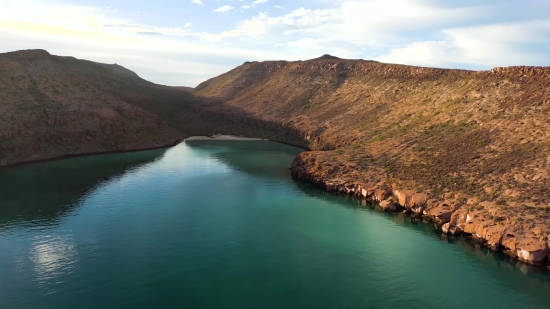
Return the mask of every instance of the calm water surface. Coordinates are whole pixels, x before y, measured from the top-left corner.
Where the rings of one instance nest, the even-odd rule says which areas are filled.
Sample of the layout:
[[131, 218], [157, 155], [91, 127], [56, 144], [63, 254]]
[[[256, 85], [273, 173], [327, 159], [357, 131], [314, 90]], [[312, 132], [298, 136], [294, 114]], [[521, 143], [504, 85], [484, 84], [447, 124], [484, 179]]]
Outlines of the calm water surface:
[[348, 199], [327, 195], [306, 185], [293, 182], [288, 169], [298, 149], [270, 142], [205, 142], [183, 143], [170, 149], [77, 158], [0, 170], [0, 308], [400, 308], [550, 308], [550, 277], [535, 268], [513, 263], [499, 255], [478, 249], [464, 240], [445, 240], [428, 224], [414, 224], [405, 216], [383, 214]]

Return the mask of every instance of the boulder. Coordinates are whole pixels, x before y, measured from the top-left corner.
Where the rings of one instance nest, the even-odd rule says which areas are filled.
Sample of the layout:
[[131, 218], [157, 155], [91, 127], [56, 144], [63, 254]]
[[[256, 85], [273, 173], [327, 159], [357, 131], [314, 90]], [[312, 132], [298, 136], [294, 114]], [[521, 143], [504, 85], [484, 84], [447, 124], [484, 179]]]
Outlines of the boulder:
[[424, 207], [416, 206], [411, 208], [410, 207], [410, 211], [416, 215], [422, 215], [424, 210]]
[[506, 227], [501, 225], [492, 224], [485, 227], [481, 230], [481, 235], [493, 249], [501, 249], [502, 245], [502, 239], [504, 234], [506, 230]]
[[380, 207], [385, 211], [389, 212], [393, 212], [398, 210], [398, 207], [392, 199], [388, 199], [380, 202]]
[[445, 234], [454, 235], [458, 235], [462, 233], [462, 229], [459, 227], [453, 224], [449, 223], [445, 223], [442, 227], [443, 233]]
[[465, 224], [466, 222], [467, 217], [468, 213], [468, 210], [464, 208], [460, 208], [462, 209], [459, 209], [454, 212], [453, 213], [451, 217], [451, 223], [457, 225], [457, 226], [461, 226]]
[[513, 252], [517, 252], [517, 249], [518, 237], [516, 237], [515, 233], [510, 231], [511, 232], [506, 231], [502, 237], [501, 244], [511, 251]]
[[374, 191], [374, 198], [375, 200], [380, 202], [386, 200], [390, 195], [388, 191], [387, 190], [379, 189]]
[[517, 254], [520, 260], [530, 263], [534, 264], [538, 264], [542, 263], [546, 260], [548, 249], [546, 242], [540, 240], [535, 238], [529, 237], [522, 237], [517, 244]]
[[411, 190], [395, 190], [395, 192], [394, 193], [398, 200], [398, 202], [402, 207], [409, 208], [411, 208], [407, 206], [410, 205], [410, 201], [412, 197], [416, 192]]
[[449, 229], [449, 234], [454, 235], [458, 235], [462, 233], [462, 229], [460, 227], [453, 225], [451, 225]]
[[428, 196], [426, 194], [422, 193], [416, 193], [412, 195], [409, 202], [409, 206], [412, 207], [425, 207], [426, 204], [428, 200]]
[[441, 224], [445, 223], [450, 222], [452, 214], [456, 208], [454, 205], [446, 201], [444, 202], [440, 202], [431, 207], [429, 207], [422, 212], [427, 217]]

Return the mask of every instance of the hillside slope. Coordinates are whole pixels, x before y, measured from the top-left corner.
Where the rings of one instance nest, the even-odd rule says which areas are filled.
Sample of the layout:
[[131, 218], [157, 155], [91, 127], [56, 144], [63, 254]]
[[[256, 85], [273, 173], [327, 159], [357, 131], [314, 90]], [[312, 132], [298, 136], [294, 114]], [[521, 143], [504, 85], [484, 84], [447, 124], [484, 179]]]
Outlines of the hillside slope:
[[[527, 250], [522, 259], [537, 263], [546, 258], [549, 226], [550, 178], [550, 122], [547, 115], [550, 110], [550, 67], [512, 67], [481, 71], [453, 70], [396, 65], [360, 60], [346, 60], [322, 57], [309, 61], [248, 63], [198, 86], [193, 93], [207, 97], [226, 98], [228, 104], [242, 109], [256, 117], [296, 129], [309, 143], [310, 148], [324, 151], [305, 152], [294, 161], [293, 170], [295, 176], [312, 182], [328, 190], [362, 195], [380, 200], [393, 196], [383, 204], [393, 203], [445, 223], [459, 226], [467, 232], [489, 241], [495, 247], [504, 247], [518, 255], [519, 250]], [[420, 193], [418, 202], [411, 202], [414, 193]]]
[[281, 129], [279, 124], [256, 119], [238, 108], [225, 105], [222, 100], [197, 97], [190, 93], [191, 88], [157, 85], [142, 79], [133, 72], [118, 65], [103, 64], [69, 57], [54, 56], [43, 50], [25, 50], [0, 54], [0, 166], [71, 155], [104, 152], [136, 150], [171, 145], [187, 136], [220, 133], [254, 136], [255, 134], [279, 140], [287, 139], [299, 144], [300, 136], [290, 130]]
[[0, 166], [15, 163], [53, 158], [60, 156], [113, 151], [121, 151], [166, 146], [184, 138], [184, 134], [168, 125], [160, 118], [152, 113], [135, 106], [133, 98], [149, 90], [141, 87], [153, 85], [138, 77], [135, 73], [116, 65], [100, 64], [68, 57], [53, 56], [42, 50], [29, 50], [0, 54]]

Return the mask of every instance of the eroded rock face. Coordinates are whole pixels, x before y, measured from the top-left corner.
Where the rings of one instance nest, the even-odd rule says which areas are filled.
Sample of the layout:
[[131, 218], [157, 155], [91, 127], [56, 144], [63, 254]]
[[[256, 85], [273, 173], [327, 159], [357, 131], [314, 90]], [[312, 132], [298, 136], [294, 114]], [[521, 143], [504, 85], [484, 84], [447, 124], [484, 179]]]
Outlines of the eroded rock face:
[[441, 224], [445, 223], [450, 222], [452, 214], [459, 208], [463, 205], [456, 201], [445, 201], [443, 202], [436, 202], [430, 205], [432, 203], [427, 203], [427, 206], [423, 213], [426, 216]]
[[445, 223], [442, 227], [443, 233], [446, 234], [455, 236], [460, 234], [462, 233], [462, 229], [459, 227], [453, 224], [449, 223]]
[[534, 238], [528, 237], [523, 237], [517, 244], [517, 254], [520, 260], [530, 263], [537, 264], [543, 263], [546, 259], [548, 251], [548, 248], [546, 242]]
[[460, 208], [452, 214], [450, 223], [460, 226], [466, 223], [468, 212], [468, 210], [463, 208]]
[[494, 224], [493, 225], [489, 225], [484, 228], [481, 232], [482, 232], [481, 236], [485, 239], [486, 239], [489, 245], [495, 249], [501, 248], [502, 244], [502, 240], [505, 230], [506, 232], [506, 227], [502, 225], [498, 225]]
[[412, 196], [417, 192], [410, 190], [395, 190], [394, 193], [398, 200], [398, 202], [401, 206], [406, 208], [410, 208], [410, 203]]
[[428, 200], [428, 196], [426, 194], [422, 193], [417, 193], [413, 194], [410, 200], [410, 207], [424, 207], [426, 204]]
[[388, 191], [387, 190], [379, 189], [374, 191], [374, 196], [376, 201], [381, 201], [379, 202], [386, 200], [390, 195]]
[[384, 201], [380, 202], [380, 207], [385, 211], [390, 212], [394, 212], [398, 210], [398, 206], [392, 199], [388, 199], [386, 200], [382, 200]]

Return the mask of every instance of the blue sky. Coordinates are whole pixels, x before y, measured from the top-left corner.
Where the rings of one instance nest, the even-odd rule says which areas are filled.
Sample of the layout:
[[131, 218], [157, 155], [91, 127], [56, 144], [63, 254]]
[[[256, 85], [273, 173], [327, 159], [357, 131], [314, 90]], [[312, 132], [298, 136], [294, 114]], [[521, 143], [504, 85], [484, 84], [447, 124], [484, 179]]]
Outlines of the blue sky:
[[0, 52], [34, 48], [41, 48], [58, 55], [68, 55], [105, 63], [117, 63], [134, 71], [144, 78], [160, 84], [195, 86], [206, 79], [220, 74], [246, 61], [310, 59], [328, 53], [344, 58], [371, 59], [386, 62], [437, 67], [475, 69], [489, 69], [496, 66], [525, 65], [550, 65], [550, 0], [360, 0], [351, 1], [305, 0], [286, 1], [280, 0], [164, 0], [151, 1], [62, 0], [0, 0]]

